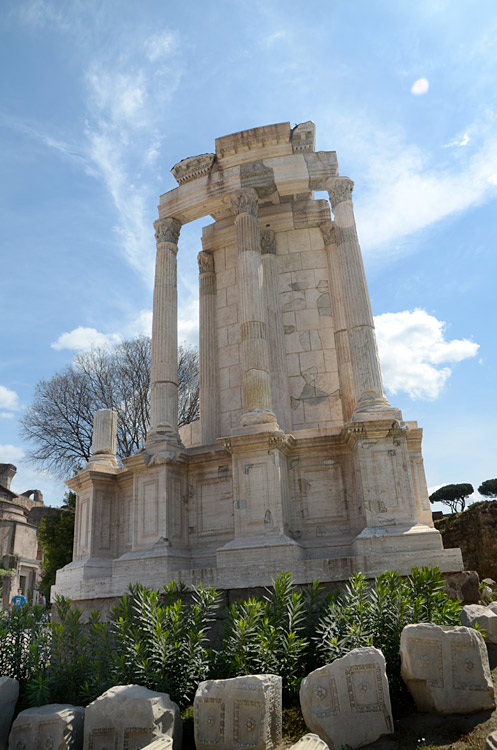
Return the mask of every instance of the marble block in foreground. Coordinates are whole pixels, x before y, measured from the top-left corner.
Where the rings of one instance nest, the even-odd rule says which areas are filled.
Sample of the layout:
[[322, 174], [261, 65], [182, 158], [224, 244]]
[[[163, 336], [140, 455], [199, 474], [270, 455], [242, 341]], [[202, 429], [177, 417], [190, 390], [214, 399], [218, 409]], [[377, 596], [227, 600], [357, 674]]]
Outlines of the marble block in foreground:
[[49, 704], [39, 707], [30, 708], [20, 712], [13, 724], [9, 739], [9, 747], [18, 750], [43, 750], [54, 747], [58, 750], [81, 750], [83, 746], [83, 727], [85, 712], [83, 707], [66, 704]]
[[301, 708], [305, 722], [309, 729], [319, 735], [332, 749], [345, 747], [356, 748], [373, 742], [383, 735], [393, 733], [393, 723], [384, 655], [378, 649], [371, 647], [354, 649], [343, 657], [310, 673], [302, 682], [300, 693]]
[[430, 624], [407, 625], [402, 632], [400, 644], [401, 666], [402, 677], [413, 697], [419, 711], [434, 712], [441, 714], [467, 714], [495, 708], [494, 690], [490, 672], [487, 651], [483, 637], [475, 630], [465, 627], [446, 627]]
[[11, 677], [3, 676], [0, 679], [0, 750], [7, 750], [9, 733], [13, 715], [15, 709], [19, 691], [19, 682]]
[[214, 747], [220, 750], [232, 750], [232, 748], [251, 748], [255, 750], [274, 750], [282, 741], [282, 679], [278, 675], [264, 675], [251, 675], [222, 680], [210, 680], [201, 682], [197, 690], [194, 701], [195, 743], [197, 750], [209, 750]]

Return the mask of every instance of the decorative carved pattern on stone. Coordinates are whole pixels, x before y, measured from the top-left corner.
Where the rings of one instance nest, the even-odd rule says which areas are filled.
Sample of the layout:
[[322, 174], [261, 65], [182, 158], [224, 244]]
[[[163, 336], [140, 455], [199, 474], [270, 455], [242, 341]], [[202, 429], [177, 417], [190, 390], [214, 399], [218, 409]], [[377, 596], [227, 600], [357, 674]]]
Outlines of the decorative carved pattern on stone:
[[289, 750], [329, 750], [328, 745], [315, 734], [310, 733], [301, 738], [298, 742], [290, 746]]
[[354, 182], [345, 176], [340, 178], [335, 178], [328, 183], [328, 191], [331, 204], [333, 208], [343, 201], [351, 200]]
[[154, 222], [155, 236], [157, 244], [168, 242], [168, 243], [177, 244], [181, 228], [181, 222], [174, 218], [166, 218], [164, 219], [159, 219]]
[[[81, 748], [83, 743], [83, 727], [85, 708], [66, 704], [50, 704], [21, 711], [12, 726], [9, 738], [9, 746], [15, 750], [68, 750], [72, 748]], [[0, 747], [8, 747], [3, 744], [0, 736]]]
[[373, 742], [381, 736], [393, 732], [393, 724], [384, 655], [377, 649], [370, 647], [354, 649], [343, 657], [310, 673], [302, 682], [300, 693], [301, 708], [306, 725], [333, 748], [358, 747]]
[[274, 231], [270, 230], [266, 230], [261, 233], [261, 250], [262, 254], [269, 254], [276, 255], [276, 244], [275, 235]]
[[437, 625], [421, 624], [406, 626], [402, 633], [400, 647], [402, 676], [420, 711], [434, 711], [441, 714], [463, 714], [493, 708], [495, 704], [493, 687], [489, 668], [487, 651], [481, 634], [472, 629], [464, 627], [443, 628]]
[[212, 253], [204, 251], [199, 252], [197, 257], [199, 269], [199, 274], [210, 273], [214, 273], [214, 258]]
[[315, 145], [315, 125], [311, 120], [297, 125], [291, 130], [291, 140], [293, 153], [310, 152], [314, 151]]
[[256, 196], [246, 192], [234, 192], [231, 197], [232, 208], [236, 216], [246, 213], [256, 217], [258, 213], [258, 201]]
[[173, 167], [171, 171], [177, 182], [181, 185], [208, 173], [211, 169], [216, 158], [215, 154], [209, 153], [187, 158], [182, 160]]

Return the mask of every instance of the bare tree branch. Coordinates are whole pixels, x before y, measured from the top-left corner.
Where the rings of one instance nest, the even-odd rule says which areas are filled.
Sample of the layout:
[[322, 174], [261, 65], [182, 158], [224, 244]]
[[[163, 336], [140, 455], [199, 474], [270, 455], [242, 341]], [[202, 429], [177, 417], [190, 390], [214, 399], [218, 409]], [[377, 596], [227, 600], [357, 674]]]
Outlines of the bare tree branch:
[[[93, 417], [97, 409], [114, 408], [118, 414], [117, 454], [120, 459], [133, 454], [143, 446], [149, 425], [149, 401], [151, 342], [149, 337], [139, 337], [108, 348], [95, 348], [76, 356], [72, 365], [57, 373], [49, 380], [42, 380], [37, 384], [32, 404], [21, 421], [21, 434], [34, 446], [28, 455], [32, 462], [63, 477], [70, 475], [90, 458]], [[199, 418], [199, 362], [197, 348], [181, 346], [178, 352], [178, 373], [179, 397], [178, 422], [180, 427]]]

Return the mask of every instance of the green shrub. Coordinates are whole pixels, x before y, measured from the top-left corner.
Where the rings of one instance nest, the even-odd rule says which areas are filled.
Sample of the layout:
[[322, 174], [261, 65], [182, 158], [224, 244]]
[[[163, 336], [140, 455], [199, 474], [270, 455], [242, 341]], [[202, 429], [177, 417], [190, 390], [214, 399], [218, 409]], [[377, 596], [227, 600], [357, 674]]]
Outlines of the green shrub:
[[317, 614], [319, 581], [301, 591], [296, 590], [290, 573], [283, 573], [274, 581], [273, 588], [263, 597], [256, 597], [233, 604], [227, 609], [222, 646], [216, 667], [224, 676], [231, 677], [249, 674], [271, 673], [281, 675], [285, 692], [291, 695], [298, 691], [302, 679], [313, 666], [310, 636]]
[[29, 680], [44, 666], [48, 658], [48, 633], [46, 627], [43, 623], [43, 609], [38, 606], [31, 607], [26, 605], [4, 613], [0, 623], [0, 675], [12, 677], [19, 681], [21, 692]]
[[392, 697], [402, 698], [405, 694], [405, 688], [400, 675], [400, 636], [403, 629], [408, 623], [429, 622], [440, 625], [454, 625], [460, 622], [461, 604], [452, 600], [445, 591], [444, 582], [439, 570], [424, 567], [420, 569], [414, 568], [409, 577], [404, 578], [395, 572], [388, 571], [380, 575], [372, 586], [368, 585], [365, 576], [359, 573], [351, 578], [344, 591], [329, 596], [323, 609], [323, 613], [316, 628], [317, 635], [314, 639], [321, 664], [328, 663], [344, 655], [352, 649], [365, 646], [374, 646], [381, 650], [385, 656]]
[[114, 684], [134, 683], [169, 694], [172, 700], [184, 707], [192, 699], [198, 683], [206, 677], [210, 663], [210, 654], [207, 648], [207, 632], [219, 602], [219, 595], [215, 589], [194, 588], [188, 595], [192, 599], [191, 603], [183, 602], [187, 589], [172, 582], [164, 588], [162, 596], [155, 590], [150, 590], [138, 584], [131, 587], [129, 595], [123, 596], [113, 611], [111, 627], [114, 636], [115, 654], [113, 669]]

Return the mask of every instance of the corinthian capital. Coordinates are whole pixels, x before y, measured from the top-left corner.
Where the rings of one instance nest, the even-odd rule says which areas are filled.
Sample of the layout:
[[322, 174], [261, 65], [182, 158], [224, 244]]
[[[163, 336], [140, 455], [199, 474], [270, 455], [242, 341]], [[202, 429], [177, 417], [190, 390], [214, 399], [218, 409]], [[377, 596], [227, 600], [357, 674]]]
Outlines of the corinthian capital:
[[212, 253], [204, 251], [199, 252], [197, 257], [199, 269], [199, 274], [210, 273], [214, 273], [214, 259]]
[[177, 244], [181, 228], [181, 222], [174, 218], [168, 218], [164, 219], [159, 219], [154, 222], [155, 236], [157, 244], [167, 242]]
[[354, 183], [353, 181], [346, 177], [336, 178], [328, 182], [328, 188], [329, 198], [333, 209], [334, 207], [340, 203], [347, 200], [351, 200]]
[[246, 192], [236, 192], [232, 194], [231, 199], [232, 205], [235, 215], [239, 215], [245, 213], [247, 213], [253, 216], [257, 216], [258, 208], [257, 195]]
[[270, 230], [266, 230], [261, 233], [261, 250], [262, 254], [276, 254], [276, 246], [275, 235], [274, 231]]
[[331, 221], [320, 224], [320, 229], [322, 233], [324, 241], [325, 246], [332, 245], [336, 244], [335, 233], [335, 229], [333, 223]]

